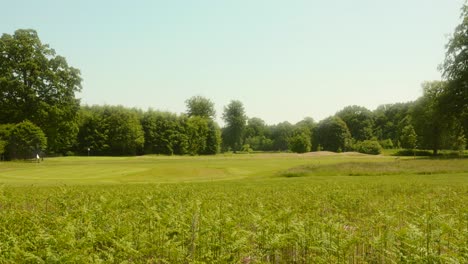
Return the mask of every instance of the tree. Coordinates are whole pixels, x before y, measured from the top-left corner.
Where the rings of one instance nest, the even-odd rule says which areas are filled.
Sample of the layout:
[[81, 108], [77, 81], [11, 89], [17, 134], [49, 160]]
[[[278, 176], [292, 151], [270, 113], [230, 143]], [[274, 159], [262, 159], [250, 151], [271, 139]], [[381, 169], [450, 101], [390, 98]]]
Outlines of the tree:
[[253, 118], [248, 119], [247, 125], [245, 129], [244, 137], [245, 139], [258, 136], [262, 136], [265, 134], [266, 126], [265, 121], [257, 117], [253, 117]]
[[185, 101], [187, 109], [187, 114], [189, 117], [196, 116], [207, 118], [214, 118], [216, 114], [216, 112], [214, 108], [214, 103], [210, 100], [201, 96], [193, 96]]
[[242, 144], [242, 138], [244, 130], [246, 125], [247, 117], [242, 103], [236, 100], [232, 100], [226, 107], [224, 107], [223, 119], [226, 123], [226, 127], [224, 128], [222, 136], [223, 138], [223, 142], [226, 146], [231, 148], [235, 152], [241, 148]]
[[305, 153], [310, 151], [311, 149], [311, 135], [309, 130], [302, 127], [301, 129], [301, 127], [297, 129], [296, 130], [293, 136], [289, 138], [289, 147], [291, 151], [298, 153]]
[[267, 138], [267, 135], [269, 135], [269, 129], [265, 123], [265, 121], [257, 117], [249, 118], [244, 134], [244, 138], [243, 143], [248, 145], [254, 150], [261, 150], [265, 151], [272, 150], [272, 145], [273, 143], [271, 139]]
[[187, 152], [191, 155], [195, 155], [202, 154], [206, 148], [207, 139], [209, 128], [207, 119], [199, 116], [193, 116], [188, 118], [185, 124], [187, 129], [185, 129], [187, 137]]
[[[213, 119], [214, 119], [216, 112], [214, 109], [214, 103], [209, 99], [199, 96], [193, 96], [186, 101], [188, 119], [187, 124], [188, 147], [187, 151], [192, 155], [199, 154], [204, 154], [206, 155], [215, 154], [219, 152], [221, 141], [221, 134], [218, 126]], [[195, 149], [194, 142], [198, 142]]]
[[401, 130], [404, 126], [401, 125], [402, 120], [404, 120], [408, 115], [413, 103], [412, 102], [408, 103], [404, 103], [388, 104], [379, 106], [373, 113], [374, 117], [374, 133], [376, 137], [380, 140], [384, 140], [388, 139], [392, 140], [394, 146], [398, 146], [399, 139]]
[[442, 95], [441, 101], [444, 107], [444, 111], [458, 118], [463, 126], [465, 133], [468, 133], [468, 6], [465, 2], [461, 10], [461, 23], [456, 27], [452, 36], [446, 46], [446, 55], [445, 60], [441, 67], [443, 73], [443, 77], [448, 81], [446, 90]]
[[371, 111], [364, 107], [354, 105], [352, 106], [348, 106], [343, 109], [335, 114], [339, 117], [345, 122], [347, 126], [350, 131], [352, 137], [358, 141], [370, 140], [373, 136], [373, 128], [374, 124], [373, 115]]
[[318, 124], [317, 129], [317, 136], [318, 144], [325, 150], [338, 152], [342, 151], [346, 151], [350, 144], [351, 135], [347, 126], [345, 122], [339, 117], [334, 116], [323, 120]]
[[216, 154], [220, 151], [221, 139], [221, 131], [217, 123], [212, 120], [208, 119], [208, 129], [206, 137], [206, 146], [204, 150], [199, 154], [212, 155]]
[[125, 108], [121, 106], [94, 106], [90, 107], [84, 107], [82, 110], [89, 113], [83, 114], [83, 119], [78, 137], [79, 139], [79, 149], [82, 153], [89, 148], [97, 155], [134, 155], [141, 152], [144, 144], [144, 134], [138, 114], [135, 110]]
[[8, 144], [10, 139], [11, 131], [15, 126], [14, 124], [0, 124], [0, 159], [2, 160], [6, 160], [10, 159], [9, 154], [7, 151]]
[[447, 83], [442, 81], [435, 81], [431, 82], [427, 82], [423, 83], [423, 96], [416, 101], [411, 112], [412, 119], [415, 131], [418, 136], [419, 147], [426, 149], [432, 149], [434, 155], [438, 155], [438, 150], [444, 146], [444, 138], [448, 138], [449, 128], [453, 121], [451, 115], [447, 115], [444, 111], [441, 104], [441, 96], [447, 88]]
[[404, 148], [408, 149], [412, 149], [416, 148], [417, 139], [417, 135], [412, 125], [406, 125], [402, 130], [402, 132], [400, 138], [401, 146]]
[[284, 122], [278, 123], [278, 124], [272, 127], [272, 135], [271, 137], [273, 141], [273, 149], [277, 151], [286, 151], [290, 149], [289, 145], [289, 141], [292, 136], [293, 136], [295, 127], [290, 123], [286, 121]]
[[8, 149], [11, 159], [24, 159], [31, 158], [35, 157], [38, 153], [45, 149], [47, 145], [47, 140], [44, 133], [40, 128], [29, 121], [23, 121], [23, 122], [16, 124], [10, 132], [10, 138], [8, 142]]
[[79, 100], [75, 98], [75, 93], [81, 91], [81, 82], [80, 71], [68, 65], [65, 58], [57, 55], [48, 45], [42, 44], [36, 32], [30, 29], [26, 30], [16, 30], [13, 35], [3, 34], [0, 40], [0, 110], [0, 123], [18, 123], [28, 119], [42, 129], [48, 138], [48, 149], [53, 152], [63, 152], [73, 146], [78, 130], [76, 120], [79, 107]]

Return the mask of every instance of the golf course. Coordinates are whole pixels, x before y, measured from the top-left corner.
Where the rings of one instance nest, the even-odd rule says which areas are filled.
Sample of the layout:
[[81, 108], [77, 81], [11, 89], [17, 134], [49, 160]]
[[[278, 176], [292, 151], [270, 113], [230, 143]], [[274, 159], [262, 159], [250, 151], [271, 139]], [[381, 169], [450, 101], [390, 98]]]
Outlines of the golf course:
[[223, 154], [212, 156], [69, 157], [47, 158], [39, 163], [26, 161], [0, 162], [0, 259], [5, 263], [17, 262], [34, 263], [328, 263], [466, 263], [468, 256], [468, 165], [466, 158], [437, 158], [377, 156], [354, 153], [333, 153], [324, 151], [301, 154], [284, 153], [272, 154]]

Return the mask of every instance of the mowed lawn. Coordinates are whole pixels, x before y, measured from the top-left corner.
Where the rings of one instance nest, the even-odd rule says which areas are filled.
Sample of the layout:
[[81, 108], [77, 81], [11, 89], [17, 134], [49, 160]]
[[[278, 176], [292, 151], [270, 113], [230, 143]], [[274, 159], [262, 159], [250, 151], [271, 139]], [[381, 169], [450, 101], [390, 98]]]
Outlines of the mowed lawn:
[[259, 180], [307, 176], [308, 180], [336, 180], [337, 178], [328, 179], [327, 176], [417, 176], [416, 179], [427, 181], [442, 179], [445, 181], [467, 183], [468, 159], [427, 159], [401, 158], [390, 156], [372, 156], [353, 153], [333, 154], [328, 152], [304, 154], [254, 154], [203, 156], [199, 157], [183, 156], [151, 156], [129, 157], [78, 157], [46, 158], [41, 163], [29, 162], [0, 162], [0, 183], [13, 186], [30, 185], [79, 185], [102, 184], [137, 183], [160, 183], [199, 182], [246, 179], [251, 180]]
[[255, 179], [274, 176], [283, 170], [302, 165], [319, 164], [334, 164], [346, 161], [369, 161], [374, 162], [386, 160], [391, 161], [396, 159], [391, 157], [386, 158], [357, 155], [353, 156], [347, 155], [330, 155], [324, 152], [324, 155], [273, 154], [251, 154], [207, 156], [196, 157], [186, 156], [151, 156], [129, 157], [77, 157], [47, 158], [40, 163], [30, 162], [0, 162], [0, 182], [10, 185], [32, 185], [77, 184], [105, 184], [128, 183], [155, 183], [212, 181], [242, 179], [246, 178]]

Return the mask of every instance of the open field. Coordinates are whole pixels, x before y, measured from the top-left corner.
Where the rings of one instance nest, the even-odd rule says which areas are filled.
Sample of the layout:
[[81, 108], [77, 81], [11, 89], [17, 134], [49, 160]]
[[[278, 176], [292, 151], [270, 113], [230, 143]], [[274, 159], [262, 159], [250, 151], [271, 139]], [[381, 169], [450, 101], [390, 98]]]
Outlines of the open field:
[[121, 158], [99, 157], [75, 157], [46, 159], [43, 163], [3, 162], [0, 166], [0, 262], [57, 263], [69, 262], [88, 263], [106, 262], [149, 263], [349, 263], [467, 263], [468, 256], [468, 159], [421, 159], [351, 154], [324, 154], [265, 154], [204, 157], [174, 157], [152, 156]]

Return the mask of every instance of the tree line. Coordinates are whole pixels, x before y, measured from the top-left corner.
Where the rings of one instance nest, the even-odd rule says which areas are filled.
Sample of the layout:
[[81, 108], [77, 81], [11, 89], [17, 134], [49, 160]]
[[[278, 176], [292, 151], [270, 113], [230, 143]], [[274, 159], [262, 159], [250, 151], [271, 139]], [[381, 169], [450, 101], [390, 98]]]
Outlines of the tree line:
[[468, 6], [464, 4], [461, 14], [462, 22], [456, 28], [447, 45], [445, 61], [441, 64], [442, 80], [422, 83], [423, 95], [413, 102], [382, 105], [372, 111], [361, 106], [352, 105], [344, 108], [332, 116], [318, 122], [309, 117], [295, 124], [286, 122], [270, 125], [258, 117], [248, 117], [241, 101], [234, 100], [224, 107], [222, 115], [225, 125], [221, 129], [215, 120], [214, 102], [198, 95], [186, 100], [186, 113], [178, 114], [150, 109], [146, 111], [120, 106], [81, 106], [75, 94], [82, 89], [80, 71], [68, 65], [65, 58], [56, 54], [50, 46], [41, 42], [35, 30], [21, 28], [11, 35], [3, 34], [0, 39], [0, 152], [3, 159], [18, 159], [35, 157], [38, 153], [52, 155], [132, 155], [153, 154], [176, 155], [208, 155], [228, 151], [289, 151], [301, 153], [312, 151], [356, 151], [378, 155], [383, 148], [398, 148], [432, 150], [434, 156], [442, 149], [464, 150], [467, 146], [468, 126]]

